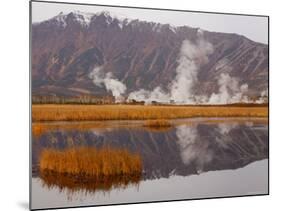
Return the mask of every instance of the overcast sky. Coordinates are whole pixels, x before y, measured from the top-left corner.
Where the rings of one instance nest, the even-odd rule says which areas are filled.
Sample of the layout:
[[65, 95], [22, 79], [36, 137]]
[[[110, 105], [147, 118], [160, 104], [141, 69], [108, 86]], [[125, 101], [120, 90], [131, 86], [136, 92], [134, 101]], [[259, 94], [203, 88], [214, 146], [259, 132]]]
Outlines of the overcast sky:
[[231, 33], [235, 33], [243, 35], [254, 41], [268, 44], [268, 23], [266, 17], [231, 15], [213, 14], [205, 13], [187, 12], [155, 10], [125, 8], [123, 8], [86, 5], [79, 5], [56, 3], [52, 3], [32, 2], [32, 22], [41, 22], [59, 14], [60, 12], [67, 13], [77, 10], [83, 12], [94, 13], [104, 11], [108, 11], [117, 16], [126, 17], [130, 19], [137, 19], [162, 23], [167, 23], [176, 26], [180, 26], [185, 25], [193, 27], [198, 27], [210, 31]]

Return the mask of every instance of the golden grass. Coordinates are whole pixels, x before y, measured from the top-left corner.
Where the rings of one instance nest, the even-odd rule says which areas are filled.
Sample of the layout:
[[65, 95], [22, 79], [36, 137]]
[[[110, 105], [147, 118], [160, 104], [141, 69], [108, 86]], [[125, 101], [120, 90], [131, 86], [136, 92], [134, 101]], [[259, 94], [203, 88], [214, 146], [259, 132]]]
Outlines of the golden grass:
[[39, 124], [33, 125], [32, 123], [32, 134], [34, 138], [38, 138], [39, 137], [48, 130], [45, 129], [47, 128], [43, 126], [45, 125]]
[[172, 126], [172, 125], [168, 120], [162, 119], [157, 119], [155, 120], [149, 120], [145, 121], [144, 126], [146, 127], [155, 128], [159, 128], [163, 127], [164, 129], [164, 127], [168, 128]]
[[266, 106], [232, 106], [163, 106], [157, 105], [158, 106], [149, 105], [147, 106], [139, 105], [71, 105], [32, 105], [32, 122], [41, 121], [81, 121], [104, 120], [137, 120], [160, 119], [175, 119], [180, 118], [203, 117], [268, 117], [268, 107]]
[[82, 178], [89, 178], [97, 180], [102, 180], [105, 178], [117, 176], [128, 175], [137, 175], [141, 174], [142, 170], [142, 163], [140, 155], [135, 153], [132, 153], [125, 149], [113, 149], [106, 147], [100, 149], [85, 147], [81, 147], [77, 148], [71, 148], [63, 150], [51, 149], [44, 149], [41, 154], [39, 160], [39, 168], [41, 173], [48, 174], [60, 174]]
[[140, 182], [142, 173], [142, 163], [140, 155], [132, 153], [124, 149], [112, 149], [107, 147], [101, 149], [82, 147], [77, 148], [70, 148], [65, 150], [47, 149], [43, 150], [39, 160], [39, 175], [43, 182], [43, 184], [49, 188], [57, 187], [61, 189], [68, 189], [68, 196], [71, 197], [71, 194], [77, 191], [84, 191], [85, 193], [92, 192], [99, 190], [107, 191], [113, 188], [124, 188], [129, 185], [136, 185]]
[[102, 128], [102, 129], [106, 128], [107, 124], [106, 126], [105, 122], [70, 122], [66, 122], [62, 124], [61, 122], [43, 123], [45, 122], [34, 122], [36, 123], [32, 123], [32, 134], [34, 138], [38, 138], [39, 137], [43, 134], [50, 131], [62, 130], [67, 131], [85, 131], [89, 130], [93, 128]]

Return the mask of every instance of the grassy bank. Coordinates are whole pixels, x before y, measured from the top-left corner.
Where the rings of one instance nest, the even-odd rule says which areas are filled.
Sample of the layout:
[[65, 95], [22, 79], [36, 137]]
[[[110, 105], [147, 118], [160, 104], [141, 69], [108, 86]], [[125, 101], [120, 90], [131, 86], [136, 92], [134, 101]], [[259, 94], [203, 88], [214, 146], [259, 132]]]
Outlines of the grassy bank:
[[86, 147], [82, 147], [78, 148], [71, 148], [63, 150], [51, 149], [46, 149], [42, 151], [39, 161], [39, 166], [40, 172], [60, 174], [78, 177], [83, 178], [93, 178], [96, 180], [102, 180], [109, 177], [116, 176], [141, 174], [142, 169], [142, 165], [141, 158], [139, 154], [132, 153], [125, 149], [112, 149], [107, 147], [99, 149]]
[[136, 184], [140, 181], [142, 173], [142, 162], [139, 154], [132, 153], [125, 149], [115, 149], [107, 147], [99, 149], [86, 147], [81, 147], [77, 148], [71, 148], [63, 150], [53, 149], [46, 149], [42, 151], [39, 161], [40, 177], [43, 181], [43, 184], [50, 188], [54, 187], [58, 187], [61, 189], [66, 188], [70, 191], [69, 193], [82, 190], [88, 192], [92, 192], [96, 190], [109, 190], [112, 188], [122, 188], [130, 184]]
[[144, 122], [144, 127], [151, 128], [161, 128], [159, 127], [163, 128], [165, 127], [168, 128], [172, 126], [172, 125], [168, 120], [162, 119], [157, 119], [155, 120], [146, 120], [145, 124]]
[[179, 118], [202, 117], [268, 117], [268, 106], [239, 106], [200, 106], [168, 106], [152, 105], [148, 106], [138, 105], [32, 105], [32, 122], [41, 121], [80, 121], [103, 120], [138, 120], [161, 119], [174, 119]]

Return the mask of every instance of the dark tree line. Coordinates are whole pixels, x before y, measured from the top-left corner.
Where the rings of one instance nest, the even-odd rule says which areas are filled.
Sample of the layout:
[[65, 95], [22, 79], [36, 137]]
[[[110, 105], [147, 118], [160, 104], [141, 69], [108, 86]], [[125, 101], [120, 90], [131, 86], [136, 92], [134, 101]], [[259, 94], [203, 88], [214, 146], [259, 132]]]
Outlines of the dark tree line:
[[32, 96], [32, 104], [109, 104], [114, 103], [114, 98], [110, 96], [104, 96], [100, 97], [94, 96], [77, 96], [73, 97], [59, 96]]

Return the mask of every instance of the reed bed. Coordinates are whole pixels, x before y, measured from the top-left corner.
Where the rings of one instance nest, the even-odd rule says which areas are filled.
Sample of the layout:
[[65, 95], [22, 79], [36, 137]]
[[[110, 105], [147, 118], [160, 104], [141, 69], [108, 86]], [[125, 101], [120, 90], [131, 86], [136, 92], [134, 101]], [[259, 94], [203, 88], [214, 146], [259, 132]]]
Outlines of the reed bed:
[[168, 120], [162, 119], [157, 119], [155, 120], [149, 120], [145, 121], [144, 126], [144, 127], [155, 128], [168, 128], [172, 126], [172, 125]]
[[98, 122], [63, 122], [65, 123], [59, 122], [50, 122], [52, 123], [44, 122], [38, 122], [32, 123], [32, 134], [34, 138], [38, 138], [39, 137], [43, 134], [52, 131], [62, 131], [60, 130], [69, 131], [85, 131], [90, 130], [94, 128], [103, 129], [107, 127], [108, 126], [105, 121], [100, 121]]
[[139, 154], [130, 152], [125, 149], [117, 149], [106, 147], [98, 149], [91, 147], [80, 147], [76, 148], [69, 148], [64, 150], [50, 149], [44, 149], [41, 154], [39, 160], [39, 168], [41, 173], [48, 174], [57, 174], [66, 175], [70, 177], [87, 178], [93, 179], [97, 181], [106, 179], [106, 178], [122, 176], [140, 175], [142, 171], [142, 162], [141, 158]]
[[43, 121], [82, 121], [105, 120], [142, 120], [165, 119], [189, 118], [194, 117], [268, 117], [268, 106], [262, 106], [228, 106], [174, 106], [146, 105], [148, 106], [140, 105], [70, 105], [32, 105], [32, 122]]
[[46, 127], [43, 126], [45, 125], [39, 124], [35, 124], [37, 125], [32, 124], [32, 135], [34, 138], [38, 138], [39, 137], [44, 133], [47, 131]]

